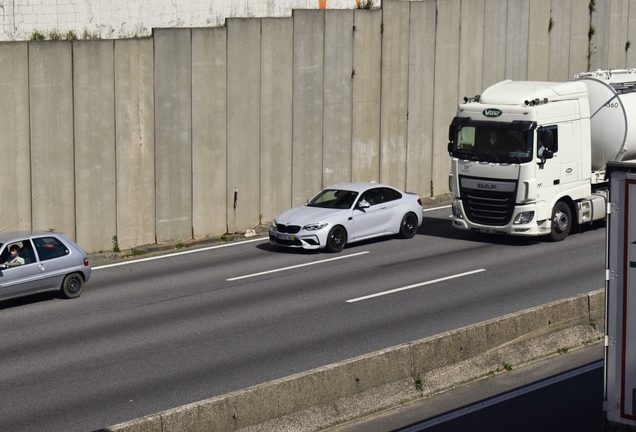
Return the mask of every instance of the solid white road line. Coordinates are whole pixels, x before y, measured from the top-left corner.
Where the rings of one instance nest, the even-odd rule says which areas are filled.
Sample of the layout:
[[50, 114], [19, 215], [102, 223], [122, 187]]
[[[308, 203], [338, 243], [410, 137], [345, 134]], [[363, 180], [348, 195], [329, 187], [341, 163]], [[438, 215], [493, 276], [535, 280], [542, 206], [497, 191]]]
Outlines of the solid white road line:
[[268, 237], [260, 237], [256, 239], [247, 240], [231, 243], [226, 243], [219, 245], [202, 248], [193, 249], [185, 251], [179, 252], [170, 253], [170, 254], [138, 259], [111, 264], [94, 267], [91, 269], [94, 270], [102, 269], [132, 264], [147, 261], [173, 257], [187, 254], [200, 252], [215, 249], [233, 246], [237, 246], [242, 244], [260, 241], [269, 241]]
[[441, 278], [407, 286], [386, 291], [378, 293], [356, 298], [345, 301], [351, 303], [386, 295], [419, 287], [444, 281], [461, 277], [485, 271], [487, 269], [479, 269], [477, 270], [471, 271], [459, 274]]
[[226, 281], [233, 281], [257, 276], [279, 272], [312, 265], [320, 264], [332, 261], [348, 258], [365, 254], [369, 253], [369, 251], [366, 251], [357, 253], [323, 260], [306, 263], [267, 271], [251, 274], [237, 277], [226, 279]]

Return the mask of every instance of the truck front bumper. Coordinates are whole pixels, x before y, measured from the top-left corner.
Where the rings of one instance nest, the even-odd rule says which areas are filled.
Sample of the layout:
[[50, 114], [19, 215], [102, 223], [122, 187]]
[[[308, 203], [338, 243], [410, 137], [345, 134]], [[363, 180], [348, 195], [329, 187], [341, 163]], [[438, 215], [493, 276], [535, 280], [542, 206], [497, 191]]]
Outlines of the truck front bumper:
[[[489, 234], [500, 234], [520, 236], [536, 236], [549, 234], [551, 229], [550, 219], [544, 219], [537, 222], [537, 214], [539, 214], [536, 204], [524, 205], [516, 206], [510, 222], [506, 225], [500, 226], [492, 226], [479, 224], [472, 222], [467, 218], [464, 210], [462, 200], [454, 198], [452, 204], [452, 224], [455, 228], [474, 231]], [[526, 213], [533, 212], [532, 220], [527, 223], [519, 223], [515, 224], [514, 222], [521, 213]]]

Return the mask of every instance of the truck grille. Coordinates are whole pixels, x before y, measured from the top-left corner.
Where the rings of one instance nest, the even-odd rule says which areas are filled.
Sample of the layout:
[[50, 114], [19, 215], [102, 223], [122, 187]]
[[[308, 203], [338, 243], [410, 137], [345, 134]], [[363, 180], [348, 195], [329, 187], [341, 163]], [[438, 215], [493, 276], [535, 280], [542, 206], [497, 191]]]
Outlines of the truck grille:
[[[489, 226], [502, 226], [507, 225], [510, 221], [514, 212], [515, 204], [516, 188], [514, 183], [507, 183], [505, 190], [501, 190], [496, 191], [476, 189], [465, 187], [461, 187], [460, 193], [462, 197], [463, 207], [467, 217], [471, 222]], [[497, 182], [501, 184], [505, 182]]]

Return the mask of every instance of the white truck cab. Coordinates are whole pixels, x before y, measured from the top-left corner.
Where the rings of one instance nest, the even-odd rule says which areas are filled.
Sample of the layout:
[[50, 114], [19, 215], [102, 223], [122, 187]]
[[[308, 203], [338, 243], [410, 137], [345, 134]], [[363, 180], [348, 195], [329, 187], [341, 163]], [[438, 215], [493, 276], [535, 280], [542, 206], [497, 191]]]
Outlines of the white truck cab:
[[626, 147], [630, 105], [636, 100], [633, 90], [636, 74], [631, 71], [605, 72], [579, 74], [575, 80], [567, 82], [503, 81], [488, 88], [479, 96], [465, 98], [450, 126], [448, 150], [452, 160], [449, 186], [453, 199], [452, 207], [454, 227], [478, 232], [530, 236], [549, 234], [555, 242], [566, 238], [573, 224], [588, 223], [605, 217], [607, 193], [603, 171], [607, 160], [618, 160], [630, 154]]

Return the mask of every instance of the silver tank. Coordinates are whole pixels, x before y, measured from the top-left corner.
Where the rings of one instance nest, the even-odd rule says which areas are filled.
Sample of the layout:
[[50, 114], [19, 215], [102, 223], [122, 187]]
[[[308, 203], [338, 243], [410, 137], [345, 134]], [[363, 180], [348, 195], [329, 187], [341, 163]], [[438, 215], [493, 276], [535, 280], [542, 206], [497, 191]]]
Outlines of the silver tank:
[[616, 161], [636, 159], [636, 70], [623, 70], [600, 71], [577, 74], [574, 79], [585, 83], [588, 89], [588, 96], [590, 108], [592, 167], [594, 171], [604, 169], [608, 161]]

